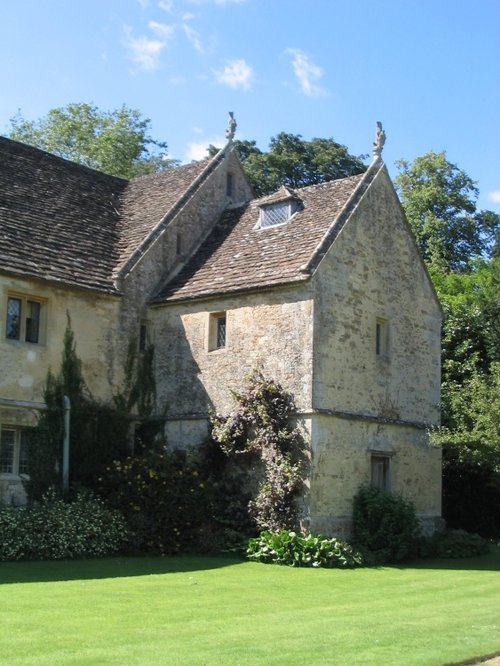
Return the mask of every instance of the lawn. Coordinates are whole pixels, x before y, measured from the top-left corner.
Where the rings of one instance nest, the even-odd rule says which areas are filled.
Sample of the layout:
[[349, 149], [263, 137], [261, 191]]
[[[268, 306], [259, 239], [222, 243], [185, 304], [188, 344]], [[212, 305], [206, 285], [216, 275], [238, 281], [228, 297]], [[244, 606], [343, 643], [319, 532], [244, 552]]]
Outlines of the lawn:
[[75, 664], [162, 664], [203, 665], [318, 664], [387, 666], [440, 665], [500, 651], [500, 554], [494, 554], [467, 560], [433, 560], [405, 566], [350, 570], [297, 569], [246, 562], [232, 558], [216, 557], [119, 558], [70, 562], [0, 563], [0, 664], [70, 665]]

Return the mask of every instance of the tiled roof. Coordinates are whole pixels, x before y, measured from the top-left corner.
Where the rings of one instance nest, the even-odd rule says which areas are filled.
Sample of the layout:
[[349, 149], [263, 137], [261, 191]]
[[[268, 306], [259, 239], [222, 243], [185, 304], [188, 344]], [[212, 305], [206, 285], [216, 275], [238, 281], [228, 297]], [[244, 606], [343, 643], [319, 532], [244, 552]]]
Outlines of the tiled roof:
[[122, 225], [118, 248], [118, 256], [117, 269], [119, 270], [148, 235], [152, 231], [206, 167], [209, 161], [207, 160], [178, 167], [170, 168], [153, 175], [141, 177], [130, 181], [125, 189], [121, 198], [120, 209]]
[[66, 161], [34, 148], [0, 137], [0, 269], [25, 276], [54, 280], [89, 288], [95, 288], [113, 292], [112, 267], [116, 259], [116, 247], [119, 235], [120, 221], [117, 209], [119, 198], [126, 186], [127, 182]]
[[365, 177], [363, 174], [299, 189], [293, 192], [303, 201], [303, 209], [297, 212], [286, 224], [262, 229], [256, 228], [263, 199], [255, 200], [243, 207], [226, 211], [215, 228], [196, 254], [180, 272], [161, 291], [154, 302], [171, 301], [236, 292], [242, 290], [285, 284], [307, 279], [309, 275], [306, 266], [321, 248], [323, 239], [335, 226], [343, 209]]
[[32, 147], [0, 137], [0, 270], [25, 276], [58, 281], [80, 287], [116, 292], [114, 278], [120, 268], [206, 166], [207, 162], [195, 163], [129, 181], [107, 175], [62, 159]]

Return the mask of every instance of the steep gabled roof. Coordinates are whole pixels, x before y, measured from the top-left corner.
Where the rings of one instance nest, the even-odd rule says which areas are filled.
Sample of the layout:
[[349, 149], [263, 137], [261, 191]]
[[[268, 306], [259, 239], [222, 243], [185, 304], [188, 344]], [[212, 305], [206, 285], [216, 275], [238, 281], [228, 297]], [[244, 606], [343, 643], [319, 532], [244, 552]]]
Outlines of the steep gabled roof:
[[292, 196], [300, 198], [303, 206], [286, 224], [263, 229], [257, 228], [260, 206], [283, 199], [284, 193], [280, 191], [277, 198], [272, 196], [255, 200], [242, 207], [225, 211], [211, 234], [188, 263], [160, 292], [153, 302], [158, 303], [206, 297], [293, 283], [308, 279], [314, 268], [332, 242], [380, 166], [373, 164], [367, 173], [295, 190]]
[[53, 280], [79, 286], [113, 292], [112, 269], [116, 259], [116, 249], [120, 231], [119, 199], [127, 185], [127, 181], [109, 176], [64, 160], [32, 147], [0, 137], [0, 269], [23, 276]]
[[145, 241], [168, 212], [183, 196], [195, 180], [207, 167], [208, 161], [198, 162], [129, 181], [104, 174], [68, 161], [32, 147], [0, 137], [0, 270], [18, 275], [55, 281], [70, 285], [118, 294], [115, 278], [122, 267]]

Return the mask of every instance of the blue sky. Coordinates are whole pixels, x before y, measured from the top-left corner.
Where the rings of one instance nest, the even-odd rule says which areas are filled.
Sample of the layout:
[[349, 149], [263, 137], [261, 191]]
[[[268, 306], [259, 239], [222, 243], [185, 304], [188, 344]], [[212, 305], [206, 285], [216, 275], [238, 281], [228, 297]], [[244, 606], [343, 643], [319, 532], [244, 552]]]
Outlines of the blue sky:
[[2, 0], [0, 26], [0, 133], [7, 133], [9, 120], [19, 108], [25, 118], [38, 119], [51, 108], [74, 102], [91, 102], [106, 111], [125, 104], [151, 119], [153, 137], [167, 142], [172, 156], [185, 162], [202, 156], [208, 143], [223, 144], [228, 110], [234, 111], [238, 124], [237, 139], [255, 139], [262, 150], [267, 148], [270, 137], [282, 131], [300, 134], [306, 139], [330, 136], [356, 154], [370, 154], [377, 120], [381, 120], [388, 135], [383, 156], [393, 177], [397, 172], [394, 162], [401, 157], [410, 160], [429, 151], [446, 150], [448, 158], [476, 180], [480, 189], [479, 207], [500, 211], [500, 0], [308, 0], [73, 0]]

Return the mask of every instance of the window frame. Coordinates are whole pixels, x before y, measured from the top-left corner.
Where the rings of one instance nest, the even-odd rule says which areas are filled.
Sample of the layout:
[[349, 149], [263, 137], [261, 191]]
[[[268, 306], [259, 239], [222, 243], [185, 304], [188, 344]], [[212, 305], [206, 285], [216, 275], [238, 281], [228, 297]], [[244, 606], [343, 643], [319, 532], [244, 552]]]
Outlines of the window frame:
[[[384, 492], [391, 492], [392, 488], [392, 464], [391, 462], [392, 456], [389, 454], [381, 452], [372, 452], [370, 458], [370, 485]], [[380, 467], [382, 471], [380, 475]]]
[[[288, 223], [292, 218], [301, 208], [300, 202], [293, 199], [287, 199], [287, 200], [266, 204], [260, 206], [258, 223], [256, 229], [268, 229], [282, 226]], [[282, 221], [274, 223], [265, 223], [266, 213], [279, 208], [286, 209], [286, 218]]]
[[[15, 343], [45, 345], [47, 299], [29, 294], [11, 291], [8, 291], [6, 295], [6, 306], [4, 324], [4, 337], [7, 341]], [[19, 319], [17, 335], [9, 334], [12, 327], [10, 310], [11, 302], [15, 301], [19, 302]], [[32, 322], [37, 323], [34, 329]], [[37, 311], [34, 317], [33, 310]]]
[[220, 311], [218, 312], [209, 313], [207, 346], [208, 352], [219, 352], [225, 350], [227, 347], [227, 311]]
[[389, 332], [389, 320], [381, 317], [377, 317], [375, 323], [375, 354], [377, 358], [387, 360], [389, 357], [389, 345], [390, 341]]
[[[14, 478], [29, 479], [29, 440], [24, 440], [23, 436], [29, 437], [33, 429], [28, 427], [19, 427], [6, 424], [0, 425], [0, 478]], [[13, 433], [12, 444], [11, 442], [12, 452], [9, 456], [10, 461], [9, 465], [10, 469], [3, 469], [6, 464], [7, 456], [4, 456], [4, 433]]]

